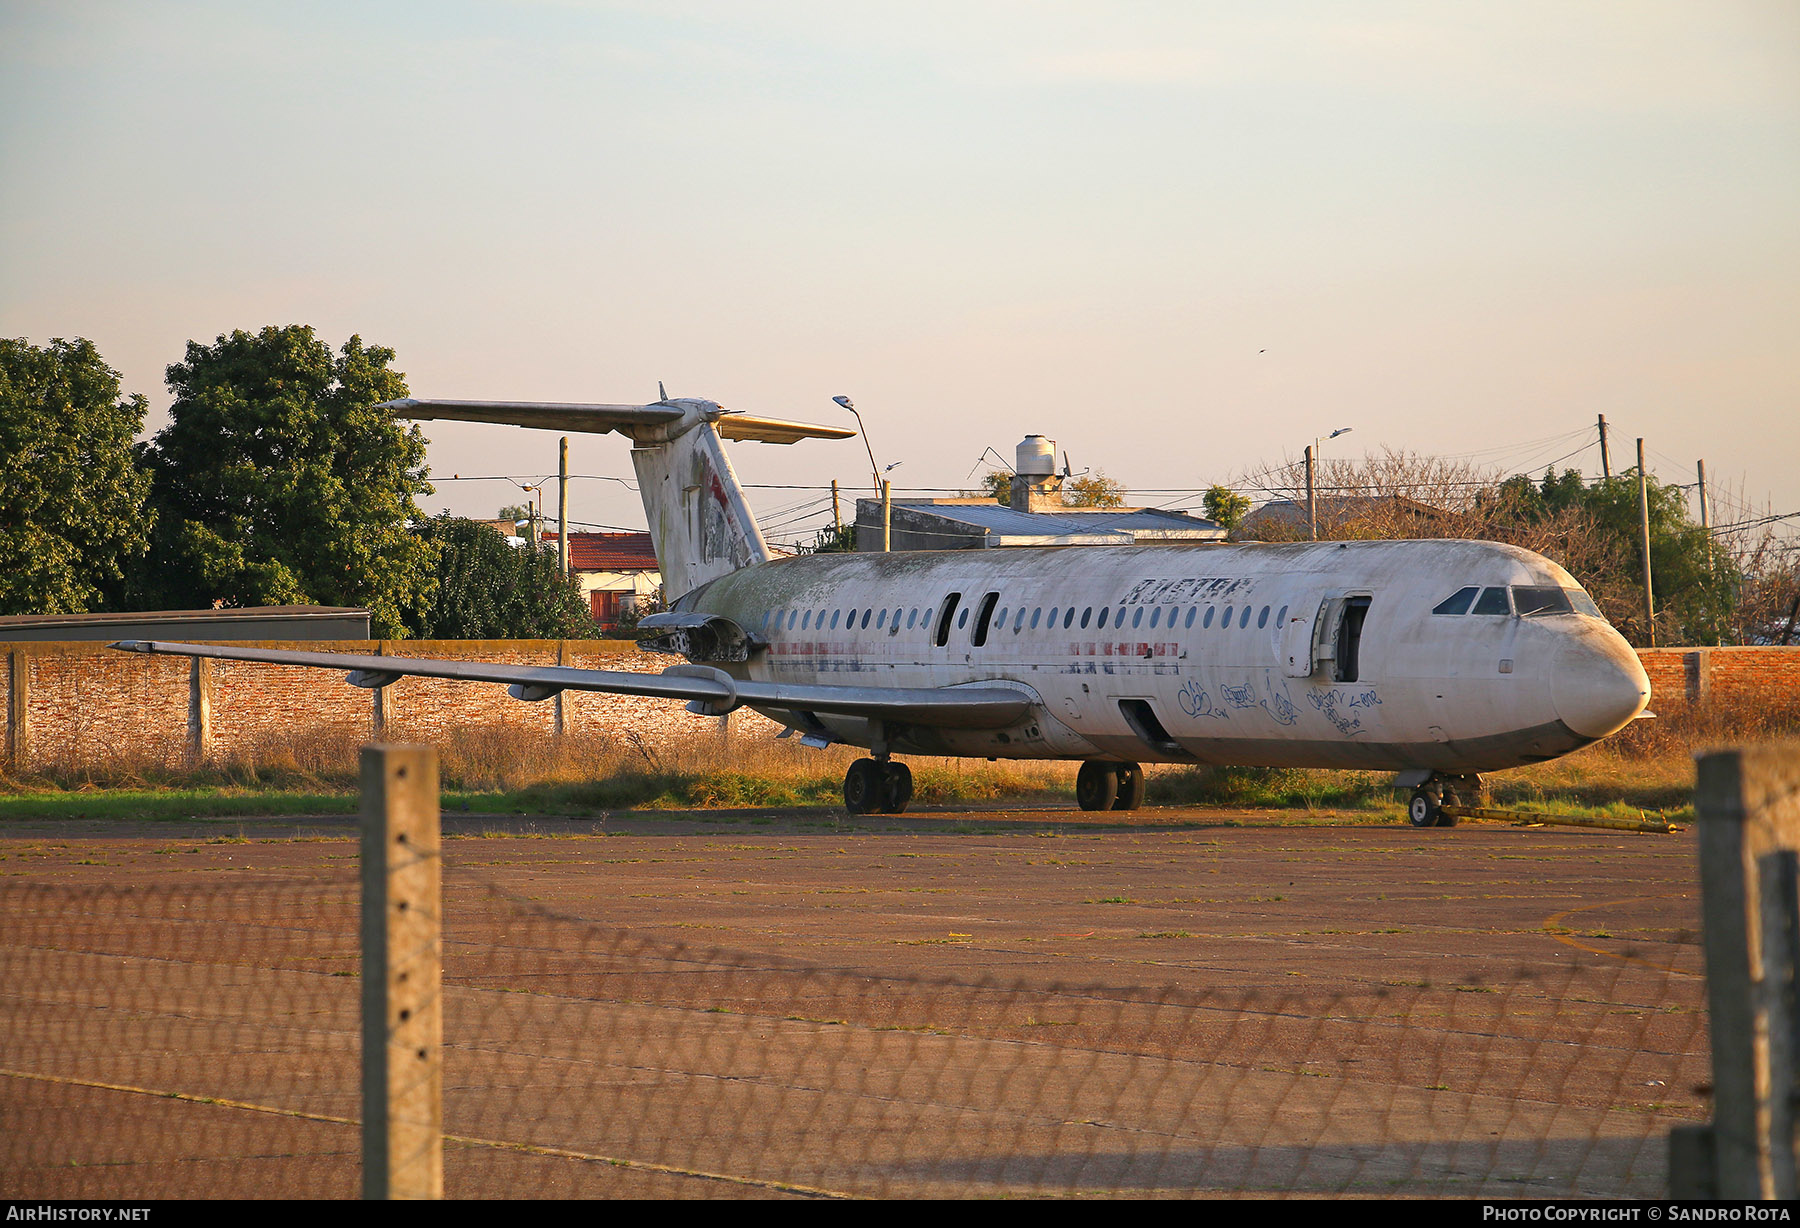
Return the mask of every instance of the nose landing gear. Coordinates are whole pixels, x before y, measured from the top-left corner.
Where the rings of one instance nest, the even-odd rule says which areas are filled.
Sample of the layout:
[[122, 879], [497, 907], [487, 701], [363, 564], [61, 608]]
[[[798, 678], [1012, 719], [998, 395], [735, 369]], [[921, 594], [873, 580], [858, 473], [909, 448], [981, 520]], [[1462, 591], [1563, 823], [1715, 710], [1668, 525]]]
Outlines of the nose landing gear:
[[1135, 763], [1116, 763], [1088, 761], [1082, 764], [1078, 774], [1076, 789], [1078, 804], [1084, 811], [1119, 810], [1134, 810], [1142, 806], [1145, 798], [1145, 781], [1141, 766]]
[[1408, 806], [1408, 822], [1415, 828], [1456, 826], [1457, 818], [1444, 812], [1443, 805], [1475, 807], [1480, 804], [1482, 783], [1478, 775], [1448, 775], [1433, 773], [1431, 777], [1414, 788]]

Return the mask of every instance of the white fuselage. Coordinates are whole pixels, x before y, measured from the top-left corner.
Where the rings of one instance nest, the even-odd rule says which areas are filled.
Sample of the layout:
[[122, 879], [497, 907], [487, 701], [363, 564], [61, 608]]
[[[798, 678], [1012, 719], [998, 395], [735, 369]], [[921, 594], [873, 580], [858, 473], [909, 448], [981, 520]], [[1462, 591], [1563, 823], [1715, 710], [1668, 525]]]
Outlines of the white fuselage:
[[815, 733], [864, 747], [885, 739], [899, 752], [1008, 758], [1058, 758], [1479, 772], [1553, 758], [1612, 733], [1644, 709], [1649, 686], [1635, 653], [1601, 617], [1580, 613], [1433, 613], [1460, 589], [1559, 589], [1591, 609], [1573, 579], [1555, 563], [1518, 548], [1476, 541], [1383, 541], [1119, 548], [1087, 547], [802, 556], [739, 570], [684, 595], [677, 609], [729, 617], [764, 646], [730, 672], [759, 681], [820, 685], [935, 688], [974, 684], [1015, 686], [1035, 698], [1028, 718], [997, 730], [873, 726], [866, 720], [775, 710], [768, 714]]

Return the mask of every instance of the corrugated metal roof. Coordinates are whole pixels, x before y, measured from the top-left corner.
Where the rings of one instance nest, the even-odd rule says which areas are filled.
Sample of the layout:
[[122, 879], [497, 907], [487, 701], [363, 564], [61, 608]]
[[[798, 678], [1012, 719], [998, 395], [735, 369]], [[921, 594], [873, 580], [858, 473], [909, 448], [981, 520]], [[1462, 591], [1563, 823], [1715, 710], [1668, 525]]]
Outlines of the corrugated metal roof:
[[896, 500], [896, 505], [937, 515], [945, 519], [986, 529], [993, 534], [1008, 537], [1057, 537], [1129, 534], [1134, 537], [1164, 540], [1211, 540], [1224, 537], [1224, 529], [1214, 522], [1158, 509], [1075, 509], [1053, 512], [1020, 512], [999, 504], [944, 504], [927, 501]]

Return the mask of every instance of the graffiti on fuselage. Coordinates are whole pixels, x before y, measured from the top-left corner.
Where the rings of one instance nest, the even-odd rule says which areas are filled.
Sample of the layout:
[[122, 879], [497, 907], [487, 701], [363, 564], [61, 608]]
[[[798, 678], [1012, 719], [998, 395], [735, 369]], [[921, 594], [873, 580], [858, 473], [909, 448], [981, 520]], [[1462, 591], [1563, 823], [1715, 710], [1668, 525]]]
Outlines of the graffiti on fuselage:
[[1129, 605], [1171, 603], [1205, 600], [1219, 600], [1251, 592], [1255, 583], [1253, 578], [1193, 577], [1185, 578], [1147, 579], [1136, 584], [1120, 598], [1120, 604]]
[[1381, 703], [1379, 696], [1373, 689], [1353, 691], [1340, 688], [1334, 688], [1321, 692], [1310, 692], [1306, 698], [1345, 736], [1352, 736], [1365, 731], [1360, 716], [1352, 709], [1373, 707]]

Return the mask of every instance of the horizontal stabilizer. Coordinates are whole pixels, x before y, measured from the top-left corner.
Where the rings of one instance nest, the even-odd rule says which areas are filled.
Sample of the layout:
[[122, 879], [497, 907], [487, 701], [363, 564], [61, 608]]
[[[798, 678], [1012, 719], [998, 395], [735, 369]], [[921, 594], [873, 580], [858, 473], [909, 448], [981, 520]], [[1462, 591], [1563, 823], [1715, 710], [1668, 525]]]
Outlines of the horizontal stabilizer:
[[721, 670], [679, 665], [662, 674], [479, 662], [148, 641], [118, 641], [109, 646], [118, 650], [343, 670], [354, 685], [384, 686], [404, 675], [507, 684], [517, 699], [540, 699], [563, 689], [667, 698], [699, 703], [704, 711], [720, 715], [741, 706], [850, 716], [931, 727], [981, 729], [1009, 727], [1027, 716], [1034, 700], [1024, 691], [1003, 686], [970, 686], [926, 688], [792, 684], [735, 679]]
[[659, 426], [682, 420], [683, 409], [667, 405], [631, 405], [445, 400], [405, 398], [377, 405], [398, 417], [497, 423], [533, 428], [576, 432], [603, 433], [630, 426]]
[[778, 444], [790, 444], [806, 438], [836, 439], [851, 438], [856, 434], [855, 430], [732, 413], [726, 413], [716, 424], [718, 432], [725, 439], [735, 441], [750, 441]]

